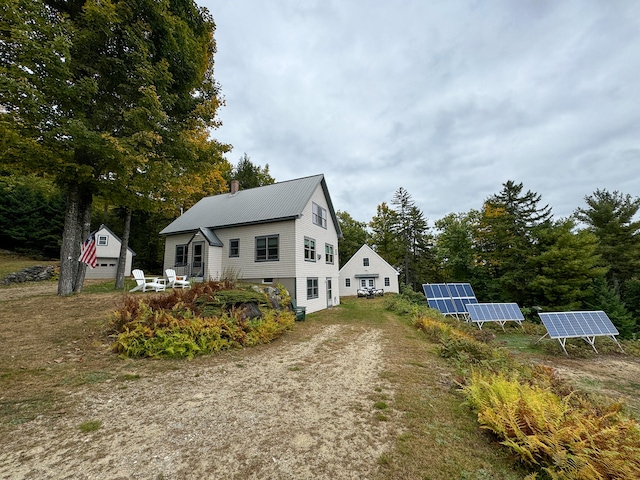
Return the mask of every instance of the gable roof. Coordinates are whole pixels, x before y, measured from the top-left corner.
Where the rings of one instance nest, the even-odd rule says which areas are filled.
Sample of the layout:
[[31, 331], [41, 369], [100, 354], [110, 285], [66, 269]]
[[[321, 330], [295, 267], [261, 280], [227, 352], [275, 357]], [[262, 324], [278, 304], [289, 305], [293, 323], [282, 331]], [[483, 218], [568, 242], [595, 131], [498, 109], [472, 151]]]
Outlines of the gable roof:
[[[399, 272], [367, 244], [363, 244], [353, 256], [344, 264], [340, 270], [341, 273], [350, 263], [356, 259], [360, 258], [364, 255], [376, 256], [379, 260], [385, 264], [399, 276]], [[372, 276], [370, 273], [365, 276]]]
[[[114, 233], [105, 225], [101, 223], [100, 227], [95, 231], [96, 236], [101, 230], [104, 230], [109, 233], [112, 237], [114, 237], [117, 242], [121, 244], [122, 242], [120, 238]], [[132, 256], [136, 256], [136, 254], [128, 245], [127, 250], [132, 253]], [[98, 248], [99, 247], [96, 243], [96, 247]]]
[[300, 218], [305, 208], [318, 185], [322, 187], [329, 209], [331, 217], [338, 233], [338, 237], [342, 237], [341, 232], [323, 174], [276, 183], [269, 185], [239, 191], [235, 194], [227, 193], [203, 198], [160, 232], [161, 235], [166, 235], [190, 232], [204, 227], [212, 229], [272, 222]]

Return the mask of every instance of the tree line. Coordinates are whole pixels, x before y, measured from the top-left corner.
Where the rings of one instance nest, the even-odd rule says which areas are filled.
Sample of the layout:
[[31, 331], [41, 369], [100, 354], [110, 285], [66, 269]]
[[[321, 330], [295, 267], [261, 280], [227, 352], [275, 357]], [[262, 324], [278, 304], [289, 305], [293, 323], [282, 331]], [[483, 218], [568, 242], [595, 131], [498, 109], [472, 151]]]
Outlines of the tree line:
[[538, 310], [605, 310], [625, 339], [638, 333], [640, 313], [640, 279], [637, 274], [640, 261], [640, 222], [635, 218], [640, 206], [640, 199], [615, 191], [597, 190], [585, 198], [585, 206], [577, 208], [569, 218], [554, 219], [550, 205], [543, 205], [539, 194], [524, 190], [523, 184], [509, 181], [502, 185], [502, 190], [486, 199], [480, 209], [462, 213], [450, 213], [429, 227], [427, 220], [405, 189], [401, 187], [395, 192], [390, 205], [385, 202], [378, 205], [376, 214], [369, 223], [355, 221], [347, 212], [337, 212], [345, 239], [339, 245], [340, 262], [345, 263], [363, 243], [367, 243], [400, 272], [401, 284], [420, 292], [422, 283], [455, 282], [470, 282], [478, 298], [485, 302], [515, 302], [531, 312]]

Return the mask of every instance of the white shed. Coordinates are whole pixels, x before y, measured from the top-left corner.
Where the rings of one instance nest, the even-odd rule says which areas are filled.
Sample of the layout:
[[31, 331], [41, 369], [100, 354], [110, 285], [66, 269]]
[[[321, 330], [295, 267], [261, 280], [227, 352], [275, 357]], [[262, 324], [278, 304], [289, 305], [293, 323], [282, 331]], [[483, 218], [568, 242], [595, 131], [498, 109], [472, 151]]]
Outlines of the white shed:
[[342, 296], [356, 296], [358, 288], [369, 288], [382, 289], [386, 292], [399, 293], [399, 272], [387, 262], [370, 247], [365, 244], [344, 264], [339, 273], [340, 283], [340, 292]]
[[[86, 268], [85, 278], [90, 279], [116, 279], [117, 266], [121, 245], [121, 239], [116, 235], [105, 225], [101, 225], [95, 235], [96, 241], [97, 265], [94, 269]], [[125, 271], [124, 275], [127, 277], [131, 275], [132, 261], [135, 252], [128, 247], [126, 256]]]

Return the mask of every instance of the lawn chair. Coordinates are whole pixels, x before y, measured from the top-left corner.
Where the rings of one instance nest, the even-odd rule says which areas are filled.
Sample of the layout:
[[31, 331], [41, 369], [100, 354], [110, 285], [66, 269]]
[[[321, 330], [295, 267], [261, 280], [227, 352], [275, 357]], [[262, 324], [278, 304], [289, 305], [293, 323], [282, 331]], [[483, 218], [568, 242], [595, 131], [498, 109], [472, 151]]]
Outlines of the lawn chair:
[[140, 290], [144, 292], [149, 290], [153, 290], [157, 292], [166, 290], [166, 283], [163, 278], [157, 277], [145, 277], [143, 271], [139, 269], [135, 269], [131, 272], [137, 284], [138, 285], [129, 291], [134, 292]]
[[191, 288], [190, 281], [188, 281], [186, 276], [178, 276], [175, 271], [176, 270], [171, 269], [167, 269], [165, 272], [168, 282], [168, 288]]
[[295, 320], [298, 321], [304, 321], [306, 318], [306, 307], [303, 306], [299, 307], [296, 304], [295, 300], [291, 298], [291, 307], [295, 315]]

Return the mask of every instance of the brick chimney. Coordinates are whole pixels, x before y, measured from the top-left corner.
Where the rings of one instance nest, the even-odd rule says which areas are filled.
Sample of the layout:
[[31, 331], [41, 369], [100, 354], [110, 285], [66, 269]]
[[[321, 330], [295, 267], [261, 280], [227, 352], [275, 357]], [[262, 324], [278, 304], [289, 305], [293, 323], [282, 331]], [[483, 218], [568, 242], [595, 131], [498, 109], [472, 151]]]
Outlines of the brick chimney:
[[237, 180], [231, 180], [231, 187], [230, 194], [232, 195], [236, 194], [239, 190], [239, 181]]

